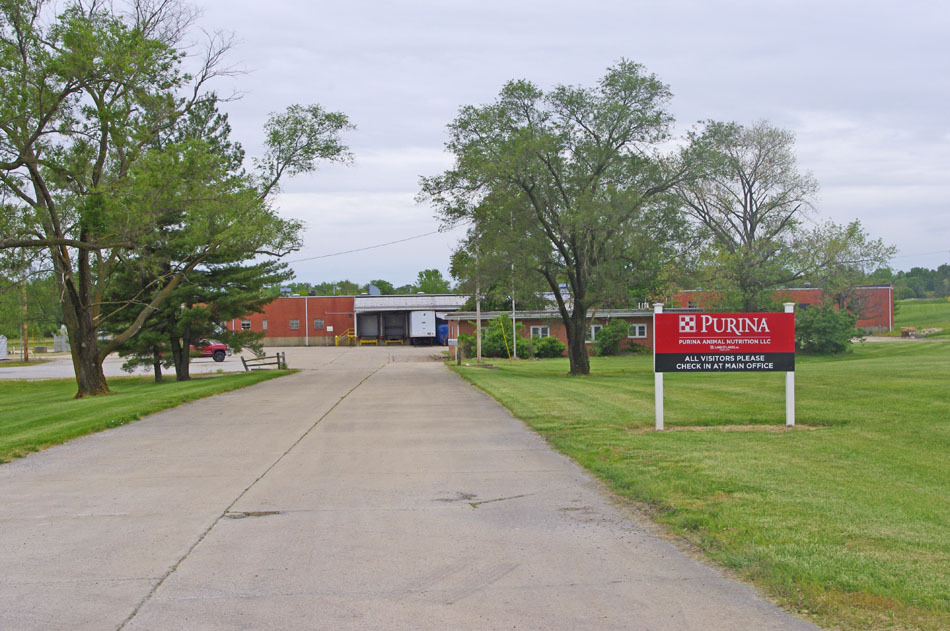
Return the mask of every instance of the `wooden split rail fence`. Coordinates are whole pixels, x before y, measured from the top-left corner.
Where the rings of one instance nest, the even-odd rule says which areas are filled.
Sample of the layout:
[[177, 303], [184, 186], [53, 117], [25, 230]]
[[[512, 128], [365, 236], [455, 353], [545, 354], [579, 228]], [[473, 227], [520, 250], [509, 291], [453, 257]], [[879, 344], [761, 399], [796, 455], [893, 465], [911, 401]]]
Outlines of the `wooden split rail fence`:
[[247, 372], [263, 369], [271, 366], [275, 369], [287, 369], [286, 357], [285, 353], [279, 352], [273, 356], [265, 356], [257, 358], [246, 359], [241, 355], [241, 360]]

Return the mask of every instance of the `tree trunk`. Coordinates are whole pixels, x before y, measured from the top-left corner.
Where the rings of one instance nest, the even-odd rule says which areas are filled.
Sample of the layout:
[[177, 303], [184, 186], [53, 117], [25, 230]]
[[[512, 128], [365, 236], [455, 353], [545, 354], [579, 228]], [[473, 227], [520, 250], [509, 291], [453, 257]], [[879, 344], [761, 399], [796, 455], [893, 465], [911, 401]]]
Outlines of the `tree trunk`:
[[570, 320], [567, 327], [568, 347], [571, 375], [588, 375], [590, 371], [590, 364], [586, 346], [587, 326], [586, 309], [575, 308], [572, 312]]
[[67, 327], [73, 351], [72, 356], [78, 389], [75, 399], [109, 393], [109, 389], [103, 371], [98, 346], [97, 331], [89, 319], [80, 317], [79, 321], [80, 325], [78, 331], [71, 330]]
[[153, 364], [154, 378], [156, 383], [162, 383], [162, 372], [161, 351], [157, 346], [153, 348]]
[[177, 381], [185, 381], [190, 380], [190, 361], [189, 336], [185, 335], [184, 339], [173, 335], [170, 340], [172, 349]]
[[109, 389], [102, 368], [102, 362], [104, 358], [99, 355], [98, 332], [90, 313], [77, 305], [78, 299], [74, 291], [74, 287], [61, 283], [63, 315], [66, 327], [78, 390], [75, 396], [76, 399], [108, 393]]

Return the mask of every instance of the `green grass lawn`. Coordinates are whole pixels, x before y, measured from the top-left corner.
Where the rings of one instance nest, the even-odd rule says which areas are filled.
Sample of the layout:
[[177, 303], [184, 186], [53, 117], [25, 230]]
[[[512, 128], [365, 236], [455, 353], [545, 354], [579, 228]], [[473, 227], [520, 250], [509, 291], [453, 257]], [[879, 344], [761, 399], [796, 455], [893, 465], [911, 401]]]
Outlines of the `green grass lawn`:
[[256, 371], [247, 373], [197, 377], [185, 382], [168, 381], [157, 385], [152, 377], [109, 378], [110, 394], [77, 400], [72, 398], [76, 390], [76, 382], [71, 379], [39, 381], [0, 381], [0, 463], [80, 436], [125, 424], [147, 415], [191, 401], [244, 387], [287, 374], [291, 371]]
[[900, 327], [914, 327], [920, 329], [940, 328], [942, 331], [928, 335], [928, 337], [950, 337], [950, 302], [946, 299], [933, 299], [931, 300], [902, 300], [896, 302], [895, 325], [895, 330], [893, 334], [900, 336]]
[[498, 371], [464, 366], [455, 370], [491, 395], [548, 439], [555, 447], [591, 470], [622, 496], [647, 503], [655, 519], [703, 550], [711, 558], [759, 585], [777, 601], [831, 629], [950, 629], [950, 343], [899, 342], [858, 345], [852, 353], [832, 358], [798, 357], [796, 374], [797, 430], [784, 431], [784, 373], [710, 374], [666, 374], [665, 387], [666, 433], [651, 432], [654, 422], [652, 357], [592, 358], [592, 376], [569, 378], [567, 359], [497, 363]]

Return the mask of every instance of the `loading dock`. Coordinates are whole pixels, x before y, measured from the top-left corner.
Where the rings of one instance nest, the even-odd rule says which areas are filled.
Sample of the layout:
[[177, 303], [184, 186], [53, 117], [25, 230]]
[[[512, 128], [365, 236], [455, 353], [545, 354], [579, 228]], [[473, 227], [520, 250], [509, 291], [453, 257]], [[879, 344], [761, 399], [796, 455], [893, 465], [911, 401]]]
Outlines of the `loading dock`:
[[434, 331], [439, 324], [443, 323], [445, 312], [457, 311], [469, 297], [444, 294], [414, 294], [412, 295], [362, 295], [354, 297], [354, 307], [356, 326], [355, 335], [361, 344], [401, 344], [414, 342], [429, 343], [435, 341], [435, 335], [414, 335], [410, 323], [414, 312], [425, 312], [425, 315], [416, 315], [416, 319], [422, 318], [432, 321]]

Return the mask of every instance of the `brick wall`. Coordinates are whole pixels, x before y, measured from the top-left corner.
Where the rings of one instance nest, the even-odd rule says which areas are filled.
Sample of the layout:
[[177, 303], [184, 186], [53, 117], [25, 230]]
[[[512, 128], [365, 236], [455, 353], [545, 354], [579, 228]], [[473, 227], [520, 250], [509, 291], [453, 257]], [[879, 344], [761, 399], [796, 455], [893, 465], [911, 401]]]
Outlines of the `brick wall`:
[[[335, 337], [354, 327], [354, 296], [293, 296], [278, 298], [265, 306], [263, 313], [255, 313], [226, 322], [228, 330], [241, 330], [243, 321], [250, 322], [250, 331], [265, 332], [264, 345], [283, 346], [304, 345], [309, 340], [309, 344], [314, 346], [332, 344]], [[322, 320], [322, 329], [314, 326], [316, 319]], [[296, 320], [298, 329], [291, 329], [291, 320]]]
[[[894, 318], [892, 285], [883, 286], [863, 286], [855, 289], [855, 308], [859, 314], [857, 327], [879, 332], [892, 330]], [[796, 302], [796, 311], [811, 305], [821, 306], [824, 302], [823, 290], [819, 288], [782, 289], [776, 292], [776, 297], [781, 301]], [[678, 307], [696, 307], [702, 309], [710, 309], [719, 295], [712, 291], [691, 290], [678, 292], [673, 298]]]

